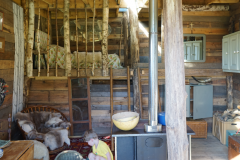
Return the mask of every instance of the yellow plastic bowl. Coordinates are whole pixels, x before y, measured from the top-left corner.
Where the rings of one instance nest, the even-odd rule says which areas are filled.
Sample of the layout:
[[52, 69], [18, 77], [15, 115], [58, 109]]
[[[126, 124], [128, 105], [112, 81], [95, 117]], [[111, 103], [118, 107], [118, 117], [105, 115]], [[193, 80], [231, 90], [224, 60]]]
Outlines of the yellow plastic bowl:
[[119, 128], [121, 130], [127, 131], [132, 129], [135, 128], [139, 121], [139, 114], [135, 112], [123, 112], [115, 114], [112, 116], [113, 122], [117, 128]]

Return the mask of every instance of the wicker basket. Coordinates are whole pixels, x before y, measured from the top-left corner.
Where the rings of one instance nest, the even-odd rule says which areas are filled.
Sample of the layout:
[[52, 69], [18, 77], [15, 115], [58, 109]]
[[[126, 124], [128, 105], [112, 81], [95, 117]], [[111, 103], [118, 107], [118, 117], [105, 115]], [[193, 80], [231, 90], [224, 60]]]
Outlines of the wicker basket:
[[[68, 121], [65, 115], [60, 111], [54, 108], [53, 108], [46, 106], [34, 106], [32, 107], [28, 107], [21, 111], [23, 113], [29, 113], [37, 111], [46, 111], [54, 113], [59, 113], [62, 115], [61, 119], [62, 117], [63, 121]], [[50, 150], [48, 147], [49, 151], [49, 154], [54, 154], [63, 150], [64, 150], [67, 145], [65, 142], [64, 145], [61, 147], [54, 150]], [[22, 134], [24, 139], [26, 139], [27, 134], [19, 125], [19, 123], [17, 123], [18, 127], [20, 130]], [[41, 142], [43, 142], [43, 139], [35, 139]], [[67, 129], [69, 129], [68, 127]]]
[[196, 134], [190, 137], [194, 138], [207, 138], [207, 122], [204, 120], [195, 120], [191, 121], [187, 121], [187, 124], [195, 133]]

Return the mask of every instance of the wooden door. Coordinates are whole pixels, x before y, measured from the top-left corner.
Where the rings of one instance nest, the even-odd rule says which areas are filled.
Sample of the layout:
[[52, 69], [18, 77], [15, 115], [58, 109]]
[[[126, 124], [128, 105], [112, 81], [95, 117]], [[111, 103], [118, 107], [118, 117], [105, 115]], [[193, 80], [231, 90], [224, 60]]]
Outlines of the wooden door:
[[229, 67], [229, 38], [223, 38], [222, 43], [223, 48], [222, 49], [222, 69], [227, 69], [228, 71]]
[[82, 136], [85, 131], [91, 129], [92, 129], [91, 116], [91, 110], [90, 91], [90, 81], [88, 77], [79, 77], [77, 78], [69, 78], [68, 80], [69, 100], [69, 108], [71, 127], [71, 135], [78, 136]]
[[236, 34], [230, 37], [230, 42], [229, 46], [230, 44], [229, 52], [230, 50], [230, 56], [229, 54], [230, 58], [230, 69], [233, 70], [237, 70], [238, 68], [238, 60], [237, 45], [237, 36]]

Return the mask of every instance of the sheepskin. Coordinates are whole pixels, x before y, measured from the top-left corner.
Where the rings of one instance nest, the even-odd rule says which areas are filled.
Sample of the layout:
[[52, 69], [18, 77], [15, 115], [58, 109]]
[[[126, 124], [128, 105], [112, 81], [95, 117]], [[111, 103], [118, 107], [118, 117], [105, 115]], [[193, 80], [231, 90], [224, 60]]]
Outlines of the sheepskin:
[[45, 146], [50, 148], [50, 150], [55, 150], [55, 149], [63, 146], [64, 142], [69, 145], [70, 145], [70, 139], [68, 137], [68, 131], [64, 129], [59, 129], [61, 130], [57, 130], [51, 131], [49, 132], [44, 135], [44, 142]]
[[33, 112], [32, 117], [33, 115], [33, 121], [34, 123], [37, 128], [36, 128], [38, 132], [42, 132], [42, 128], [44, 128], [45, 122], [49, 120], [51, 117], [51, 112], [47, 112], [43, 111], [40, 112], [36, 111], [37, 112]]
[[26, 120], [22, 120], [18, 121], [18, 123], [25, 132], [28, 133], [32, 130], [35, 129], [35, 126], [33, 122]]
[[19, 113], [15, 114], [15, 120], [19, 121], [22, 120], [32, 121], [31, 114], [32, 113], [27, 113], [17, 112]]
[[70, 127], [71, 125], [71, 123], [69, 122], [60, 122], [60, 127], [64, 129], [66, 129]]
[[49, 160], [49, 152], [46, 146], [42, 143], [38, 141], [34, 140], [34, 159], [42, 159], [43, 157], [43, 160]]
[[27, 134], [26, 138], [29, 140], [39, 139], [43, 139], [44, 135], [44, 134], [37, 132], [37, 130], [35, 129], [31, 131]]
[[61, 121], [62, 122], [64, 121], [58, 117], [54, 117], [50, 119], [45, 123], [46, 128], [47, 127], [51, 127], [56, 128], [54, 127], [59, 127]]
[[62, 118], [62, 117], [61, 113], [51, 113], [52, 118], [53, 117], [57, 117]]

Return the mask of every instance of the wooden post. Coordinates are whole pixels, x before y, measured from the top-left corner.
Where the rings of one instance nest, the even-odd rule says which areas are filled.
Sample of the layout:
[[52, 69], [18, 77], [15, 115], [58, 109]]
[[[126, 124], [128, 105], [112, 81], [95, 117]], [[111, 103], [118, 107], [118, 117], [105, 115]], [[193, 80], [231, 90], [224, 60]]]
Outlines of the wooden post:
[[56, 5], [55, 3], [56, 6], [55, 11], [56, 25], [56, 37], [57, 41], [56, 52], [55, 57], [56, 55], [55, 60], [55, 75], [57, 78], [58, 74], [58, 66], [57, 62], [58, 50], [58, 31], [57, 16], [57, 11], [58, 13], [57, 6], [57, 0], [56, 1]]
[[130, 40], [131, 48], [130, 46], [131, 60], [131, 64], [132, 68], [137, 68], [137, 64], [139, 60], [139, 25], [138, 20], [137, 5], [135, 1], [133, 0], [131, 0], [131, 4], [132, 3], [129, 9], [129, 13], [130, 29]]
[[[38, 13], [38, 23], [37, 36], [36, 34], [37, 40], [37, 44], [38, 58], [38, 77], [40, 77], [40, 72], [41, 66], [40, 59], [41, 61], [40, 47], [40, 36], [39, 32], [40, 22], [40, 16], [41, 18], [40, 12], [40, 8], [39, 6]], [[38, 3], [40, 3], [40, 0], [39, 1]]]
[[138, 112], [139, 114], [140, 110], [140, 103], [139, 90], [138, 77], [137, 64], [139, 60], [139, 35], [138, 37], [139, 31], [139, 26], [138, 19], [137, 6], [136, 2], [133, 0], [131, 0], [130, 3], [129, 12], [130, 30], [130, 43], [131, 65], [134, 70], [133, 84], [134, 92], [134, 111]]
[[[120, 39], [119, 52], [119, 58], [121, 62], [121, 48], [122, 34], [122, 30], [123, 28], [122, 23], [123, 19], [121, 22], [121, 28]], [[119, 10], [118, 8], [117, 10]]]
[[123, 30], [124, 34], [123, 32], [124, 38], [124, 67], [127, 67], [128, 65], [128, 17], [127, 13], [123, 13]]
[[94, 72], [95, 64], [94, 66], [95, 62], [95, 52], [94, 54], [95, 50], [95, 41], [94, 37], [95, 39], [94, 33], [95, 19], [95, 10], [96, 12], [95, 5], [95, 0], [93, 0], [93, 6], [94, 4], [93, 13], [93, 56], [92, 54], [93, 58], [92, 56], [93, 63], [92, 70], [92, 76], [94, 76]]
[[33, 73], [33, 69], [32, 52], [33, 48], [34, 34], [34, 21], [35, 11], [34, 4], [34, 0], [29, 0], [29, 24], [28, 41], [27, 58], [27, 75], [28, 77], [32, 77]]
[[158, 99], [159, 107], [159, 112], [162, 112], [161, 105], [161, 101], [160, 92], [160, 88], [158, 83], [158, 88], [159, 100]]
[[103, 65], [102, 70], [103, 68], [103, 76], [107, 76], [108, 74], [108, 26], [109, 10], [109, 4], [108, 0], [103, 0], [103, 13], [102, 30], [102, 59]]
[[188, 144], [186, 122], [186, 101], [187, 95], [185, 89], [185, 80], [184, 59], [183, 36], [182, 11], [182, 1], [176, 0], [172, 0], [170, 1], [163, 1], [164, 19], [164, 36], [165, 40], [164, 44], [165, 52], [165, 71], [166, 93], [166, 125], [168, 156], [168, 160], [176, 160], [174, 159], [183, 160], [188, 160]]
[[48, 22], [48, 27], [47, 25], [48, 30], [47, 43], [47, 77], [49, 77], [49, 46], [50, 42], [49, 38], [50, 34], [49, 36], [50, 32], [50, 25], [49, 27], [50, 23], [50, 19], [49, 10], [49, 4], [48, 6], [48, 18], [47, 16], [48, 20], [47, 18]]
[[69, 4], [70, 6], [69, 0], [64, 0], [64, 48], [66, 56], [66, 61], [65, 76], [71, 76], [71, 55], [70, 46], [69, 29]]
[[112, 132], [113, 126], [113, 122], [112, 118], [113, 114], [113, 75], [112, 68], [110, 68], [110, 105], [111, 115], [110, 113], [111, 118], [110, 116], [111, 122], [111, 150], [114, 150], [113, 143], [114, 145], [113, 141]]
[[163, 25], [164, 15], [163, 11], [162, 9], [161, 20], [161, 63], [165, 63], [165, 59], [164, 56], [165, 58], [164, 54], [165, 56], [164, 51], [164, 23]]
[[79, 77], [80, 76], [79, 71], [79, 60], [78, 47], [78, 26], [77, 28], [78, 24], [77, 26], [78, 21], [77, 10], [77, 5], [76, 0], [75, 1], [75, 7], [76, 21], [76, 44], [77, 52], [76, 50], [77, 54], [77, 76]]
[[28, 25], [29, 15], [29, 10], [28, 6], [29, 4], [28, 0], [22, 0], [22, 4], [21, 4], [23, 8], [24, 12], [24, 45], [25, 55], [24, 70], [28, 69], [26, 68], [27, 62], [27, 54], [26, 50], [27, 52], [28, 38], [28, 34], [29, 28], [28, 30], [29, 25], [28, 27], [29, 23]]
[[128, 65], [127, 68], [127, 82], [128, 96], [128, 111], [131, 111], [131, 100], [130, 97], [131, 99], [130, 90], [130, 70]]
[[228, 92], [227, 97], [228, 109], [233, 109], [233, 83], [232, 76], [228, 76], [226, 77], [227, 81], [227, 90]]
[[85, 4], [85, 72], [87, 76], [87, 43], [88, 39], [87, 28], [87, 7]]
[[138, 68], [138, 82], [139, 88], [138, 86], [139, 90], [139, 101], [140, 113], [140, 117], [143, 118], [143, 113], [142, 100], [142, 90], [141, 81], [140, 68]]

